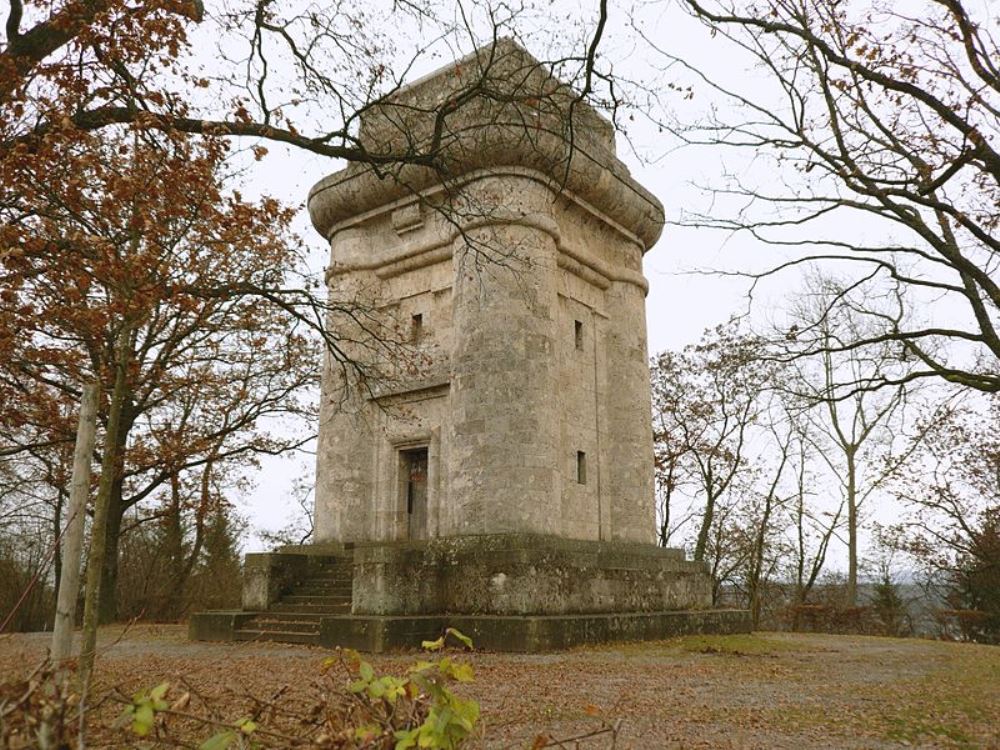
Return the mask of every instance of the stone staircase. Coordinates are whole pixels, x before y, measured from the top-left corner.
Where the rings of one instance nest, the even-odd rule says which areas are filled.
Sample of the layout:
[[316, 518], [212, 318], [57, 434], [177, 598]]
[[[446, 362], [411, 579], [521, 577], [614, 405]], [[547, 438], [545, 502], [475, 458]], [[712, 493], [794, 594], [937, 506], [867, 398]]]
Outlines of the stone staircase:
[[242, 623], [234, 634], [237, 641], [272, 641], [319, 645], [320, 621], [325, 616], [350, 614], [352, 602], [353, 565], [350, 557], [324, 557], [317, 560], [308, 573], [266, 611], [257, 613], [254, 617]]

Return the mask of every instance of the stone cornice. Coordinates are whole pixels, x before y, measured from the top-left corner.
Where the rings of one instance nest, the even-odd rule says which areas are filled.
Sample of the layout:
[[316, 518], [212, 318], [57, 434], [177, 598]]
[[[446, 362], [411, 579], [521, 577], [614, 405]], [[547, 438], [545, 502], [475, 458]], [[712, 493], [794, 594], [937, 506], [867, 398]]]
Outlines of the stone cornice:
[[319, 181], [310, 191], [308, 206], [313, 226], [328, 240], [342, 222], [408, 197], [418, 196], [437, 186], [454, 189], [468, 182], [470, 177], [485, 173], [530, 172], [558, 190], [580, 198], [641, 242], [643, 250], [648, 250], [660, 236], [664, 220], [663, 206], [655, 197], [632, 178], [624, 164], [594, 140], [583, 136], [571, 146], [562, 134], [540, 131], [525, 139], [523, 125], [504, 125], [495, 122], [488, 125], [470, 126], [457, 135], [441, 151], [440, 168], [406, 165], [389, 175], [379, 175], [371, 166], [354, 164]]
[[648, 293], [648, 282], [640, 272], [610, 266], [606, 263], [565, 243], [557, 222], [549, 216], [542, 214], [518, 215], [499, 211], [496, 215], [466, 223], [461, 229], [453, 227], [447, 234], [430, 239], [406, 243], [394, 257], [377, 261], [341, 263], [330, 266], [326, 271], [327, 283], [333, 275], [362, 271], [372, 271], [382, 280], [448, 260], [452, 256], [454, 243], [465, 232], [486, 226], [511, 225], [530, 227], [545, 232], [552, 237], [559, 251], [558, 266], [601, 289], [606, 289], [614, 282], [631, 284], [640, 288], [644, 294]]

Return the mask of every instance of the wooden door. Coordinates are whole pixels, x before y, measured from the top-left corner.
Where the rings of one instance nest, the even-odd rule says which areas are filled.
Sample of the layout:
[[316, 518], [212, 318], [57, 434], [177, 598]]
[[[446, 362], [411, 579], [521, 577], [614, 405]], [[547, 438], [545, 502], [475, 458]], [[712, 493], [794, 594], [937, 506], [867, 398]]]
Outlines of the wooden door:
[[428, 476], [428, 450], [425, 448], [403, 451], [403, 463], [408, 531], [408, 538], [413, 539], [427, 539], [427, 512]]

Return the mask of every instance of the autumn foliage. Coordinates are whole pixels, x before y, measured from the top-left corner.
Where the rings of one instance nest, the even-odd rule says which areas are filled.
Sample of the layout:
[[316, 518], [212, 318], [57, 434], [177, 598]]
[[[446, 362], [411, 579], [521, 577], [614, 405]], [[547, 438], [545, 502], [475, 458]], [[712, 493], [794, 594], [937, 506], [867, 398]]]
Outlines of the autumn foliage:
[[276, 439], [257, 425], [265, 416], [309, 415], [312, 408], [298, 399], [302, 388], [312, 384], [318, 355], [306, 328], [280, 306], [262, 303], [261, 296], [284, 286], [303, 260], [287, 227], [293, 211], [268, 197], [253, 203], [223, 185], [223, 172], [229, 145], [223, 140], [104, 131], [54, 143], [29, 158], [0, 161], [10, 212], [18, 217], [0, 227], [0, 240], [8, 250], [2, 260], [3, 297], [0, 301], [0, 335], [5, 355], [0, 384], [6, 393], [0, 419], [21, 446], [56, 446], [71, 439], [73, 407], [83, 382], [95, 378], [108, 385], [118, 356], [126, 357], [128, 377], [119, 443], [126, 449], [114, 491], [111, 545], [116, 544], [123, 512], [148, 498], [162, 519], [191, 510], [196, 537], [222, 500], [221, 489], [239, 480], [227, 473], [262, 453], [277, 453], [305, 438], [293, 429]]

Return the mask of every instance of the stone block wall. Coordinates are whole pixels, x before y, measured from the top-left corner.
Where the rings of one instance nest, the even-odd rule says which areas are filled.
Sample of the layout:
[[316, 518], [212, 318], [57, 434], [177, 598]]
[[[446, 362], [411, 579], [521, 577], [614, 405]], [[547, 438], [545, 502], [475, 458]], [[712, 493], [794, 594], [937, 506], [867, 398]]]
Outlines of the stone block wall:
[[653, 612], [709, 608], [711, 601], [711, 582], [705, 565], [685, 560], [681, 550], [666, 550], [643, 544], [594, 542], [529, 535], [484, 535], [432, 540], [420, 543], [360, 545], [354, 551], [353, 615], [412, 615], [441, 613], [475, 615], [556, 615], [621, 612]]

